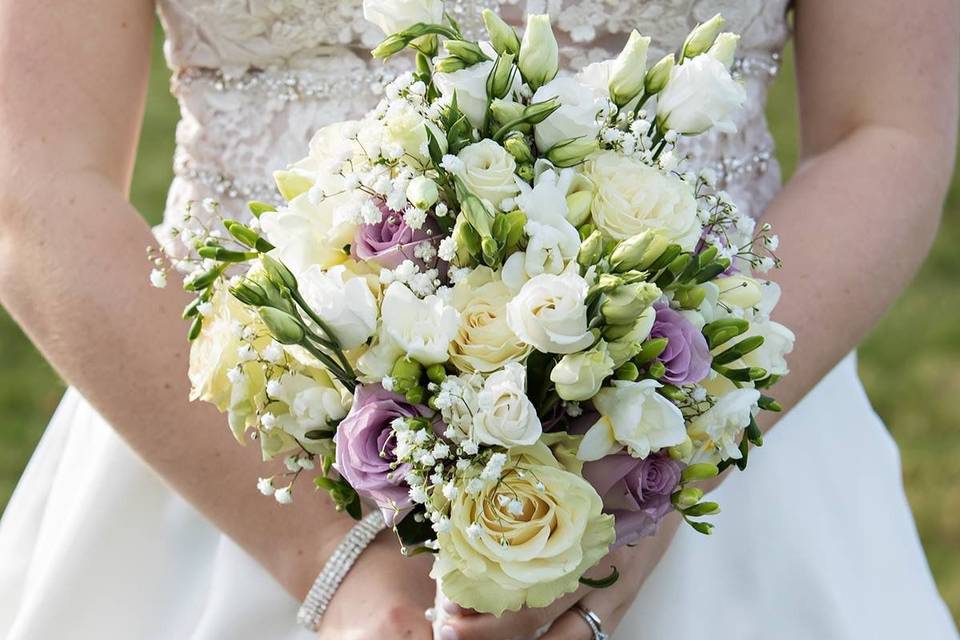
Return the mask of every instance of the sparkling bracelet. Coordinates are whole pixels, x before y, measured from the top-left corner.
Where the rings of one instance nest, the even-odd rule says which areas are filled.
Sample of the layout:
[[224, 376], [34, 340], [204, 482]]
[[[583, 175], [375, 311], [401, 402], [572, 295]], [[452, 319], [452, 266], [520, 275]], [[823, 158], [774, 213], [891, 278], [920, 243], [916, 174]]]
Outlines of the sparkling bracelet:
[[329, 604], [341, 583], [359, 556], [365, 549], [386, 526], [380, 510], [374, 510], [353, 526], [328, 560], [311, 588], [297, 614], [297, 622], [311, 631], [316, 631]]

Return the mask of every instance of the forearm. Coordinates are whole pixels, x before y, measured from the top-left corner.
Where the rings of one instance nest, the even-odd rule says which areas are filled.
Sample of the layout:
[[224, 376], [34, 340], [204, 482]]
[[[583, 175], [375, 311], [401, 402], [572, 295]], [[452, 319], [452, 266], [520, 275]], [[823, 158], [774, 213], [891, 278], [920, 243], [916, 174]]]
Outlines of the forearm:
[[315, 495], [305, 481], [296, 511], [257, 494], [254, 485], [258, 475], [266, 475], [257, 443], [242, 449], [236, 446], [223, 417], [209, 404], [188, 402], [186, 326], [179, 316], [188, 298], [174, 285], [160, 291], [149, 287], [145, 247], [154, 241], [146, 225], [118, 192], [113, 181], [94, 173], [73, 173], [36, 183], [36, 189], [28, 190], [31, 179], [25, 174], [19, 186], [5, 185], [3, 205], [6, 215], [0, 231], [0, 299], [62, 376], [79, 390], [116, 430], [170, 485], [268, 568], [297, 597], [305, 593], [330, 550], [350, 525], [349, 517], [335, 513], [326, 495]]

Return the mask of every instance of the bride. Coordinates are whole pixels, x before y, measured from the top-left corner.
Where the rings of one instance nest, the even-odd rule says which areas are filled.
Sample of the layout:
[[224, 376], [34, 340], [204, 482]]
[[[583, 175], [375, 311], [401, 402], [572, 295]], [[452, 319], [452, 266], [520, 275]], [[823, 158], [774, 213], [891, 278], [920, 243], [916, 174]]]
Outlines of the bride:
[[[959, 8], [952, 0], [904, 4], [896, 0], [800, 0], [794, 4], [803, 156], [799, 172], [782, 190], [763, 113], [766, 91], [789, 33], [787, 0], [529, 0], [504, 0], [500, 12], [517, 23], [525, 12], [550, 11], [568, 68], [615, 55], [632, 27], [674, 47], [694, 24], [721, 10], [743, 38], [737, 68], [750, 96], [734, 135], [704, 138], [691, 151], [696, 165], [716, 167], [724, 187], [753, 214], [770, 220], [784, 237], [780, 321], [797, 329], [799, 347], [777, 396], [792, 410], [773, 427], [746, 477], [731, 476], [714, 491], [723, 508], [713, 540], [667, 525], [658, 536], [616, 554], [623, 577], [609, 590], [586, 590], [551, 607], [492, 618], [440, 602], [442, 640], [525, 638], [549, 626], [549, 640], [600, 638], [582, 612], [592, 611], [606, 632], [621, 640], [713, 637], [731, 639], [958, 638], [931, 578], [902, 489], [897, 450], [863, 394], [851, 351], [910, 279], [934, 236], [956, 144]], [[189, 404], [181, 311], [185, 299], [172, 287], [157, 293], [144, 285], [149, 267], [142, 250], [154, 237], [126, 200], [144, 103], [154, 0], [50, 0], [0, 3], [0, 299], [72, 387], [66, 394], [4, 515], [0, 529], [0, 636], [10, 640], [66, 638], [261, 639], [315, 637], [296, 623], [297, 606], [353, 523], [320, 496], [301, 498], [297, 511], [256, 495], [253, 483], [264, 471], [253, 446], [239, 456], [220, 416], [206, 404]], [[360, 3], [323, 0], [158, 0], [182, 116], [166, 220], [178, 221], [188, 202], [214, 197], [231, 216], [241, 215], [245, 199], [274, 199], [266, 171], [299, 157], [317, 127], [362, 113], [376, 103], [371, 88], [396, 69], [374, 61], [364, 51], [382, 35], [362, 18]], [[424, 610], [434, 604], [427, 559], [402, 559], [391, 536], [383, 533], [366, 548], [337, 591], [321, 623], [320, 638], [430, 638]], [[447, 2], [449, 12], [475, 34], [479, 10], [498, 1]]]

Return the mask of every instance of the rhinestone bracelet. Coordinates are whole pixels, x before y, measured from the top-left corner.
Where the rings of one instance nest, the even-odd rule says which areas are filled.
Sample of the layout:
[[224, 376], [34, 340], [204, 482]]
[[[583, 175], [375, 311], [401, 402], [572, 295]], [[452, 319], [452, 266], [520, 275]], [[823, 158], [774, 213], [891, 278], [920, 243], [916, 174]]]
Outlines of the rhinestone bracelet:
[[328, 560], [311, 588], [297, 614], [297, 622], [315, 633], [328, 606], [341, 583], [357, 559], [365, 549], [386, 526], [380, 510], [373, 510], [350, 530]]

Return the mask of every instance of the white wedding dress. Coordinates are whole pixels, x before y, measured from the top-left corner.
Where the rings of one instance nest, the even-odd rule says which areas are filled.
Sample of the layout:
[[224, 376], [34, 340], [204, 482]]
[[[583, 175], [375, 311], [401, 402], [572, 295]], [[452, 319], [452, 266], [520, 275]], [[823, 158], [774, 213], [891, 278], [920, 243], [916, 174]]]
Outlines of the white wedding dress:
[[[851, 355], [832, 372], [772, 431], [744, 474], [734, 474], [715, 494], [723, 509], [711, 538], [683, 528], [617, 631], [616, 640], [884, 639], [957, 640], [957, 631], [933, 583], [903, 491], [897, 448], [867, 402]], [[173, 492], [119, 438], [74, 389], [65, 396], [4, 515], [0, 529], [0, 637], [10, 640], [96, 639], [305, 640], [314, 636], [295, 625], [296, 603], [261, 567]], [[304, 155], [312, 130], [331, 121], [357, 116], [376, 102], [373, 90], [387, 70], [365, 52], [379, 33], [362, 19], [359, 1], [307, 0], [160, 0], [160, 8], [169, 38], [166, 49], [183, 115], [177, 134], [176, 176], [168, 201], [167, 218], [176, 219], [189, 201], [214, 196], [236, 217], [247, 199], [276, 199], [267, 181], [270, 171]], [[737, 66], [750, 95], [736, 135], [704, 138], [691, 150], [698, 164], [716, 166], [727, 189], [754, 215], [760, 214], [781, 183], [764, 117], [765, 95], [787, 36], [786, 0], [657, 0], [630, 2], [607, 0], [503, 2], [503, 13], [519, 21], [525, 10], [551, 12], [569, 68], [616, 54], [631, 27], [656, 37], [657, 44], [675, 47], [694, 24], [721, 10], [743, 39]], [[476, 34], [480, 9], [498, 2], [447, 2], [466, 28]], [[250, 500], [261, 499], [250, 482]]]

